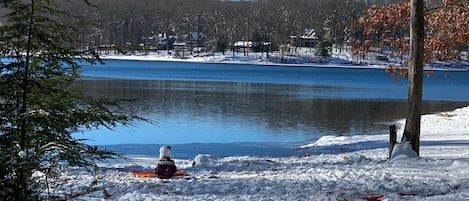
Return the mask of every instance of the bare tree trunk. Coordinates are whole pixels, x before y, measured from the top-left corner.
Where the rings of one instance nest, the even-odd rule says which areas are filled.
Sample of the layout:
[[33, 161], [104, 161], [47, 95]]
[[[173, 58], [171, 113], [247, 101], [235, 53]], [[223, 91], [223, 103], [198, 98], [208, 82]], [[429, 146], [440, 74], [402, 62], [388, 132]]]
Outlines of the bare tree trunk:
[[[25, 62], [24, 67], [24, 73], [22, 79], [22, 97], [20, 113], [21, 113], [21, 136], [20, 134], [19, 144], [22, 151], [25, 150], [27, 138], [27, 122], [26, 118], [24, 114], [27, 112], [28, 107], [29, 81], [30, 74], [29, 76], [30, 61], [32, 52], [33, 23], [35, 12], [35, 1], [31, 0], [31, 10], [29, 16], [27, 39], [27, 45]], [[28, 180], [30, 175], [27, 169], [20, 166], [16, 171], [18, 189], [15, 195], [15, 200], [25, 200], [28, 192]]]
[[408, 81], [409, 85], [408, 92], [408, 112], [406, 118], [406, 122], [402, 141], [409, 141], [411, 144], [414, 151], [419, 155], [420, 136], [421, 116], [422, 101], [423, 79], [424, 49], [424, 0], [411, 0], [411, 10], [410, 33], [410, 53], [409, 64]]

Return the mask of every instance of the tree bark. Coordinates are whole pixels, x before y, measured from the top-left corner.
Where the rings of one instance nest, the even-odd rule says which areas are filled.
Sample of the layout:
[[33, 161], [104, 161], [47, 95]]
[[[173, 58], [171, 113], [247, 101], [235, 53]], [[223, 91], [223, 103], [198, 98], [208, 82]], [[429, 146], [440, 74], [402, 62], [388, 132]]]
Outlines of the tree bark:
[[[28, 103], [29, 87], [29, 83], [30, 71], [29, 71], [32, 53], [33, 22], [35, 13], [35, 0], [31, 0], [31, 10], [29, 16], [27, 39], [26, 56], [24, 66], [24, 73], [22, 79], [22, 98], [20, 111], [21, 115], [21, 133], [19, 143], [21, 151], [27, 151], [26, 147], [27, 135], [27, 124], [28, 124], [25, 113], [27, 112], [28, 108]], [[27, 200], [28, 186], [29, 188], [28, 181], [30, 174], [27, 168], [20, 166], [16, 171], [18, 183], [17, 182], [18, 188], [14, 198], [17, 200]], [[24, 160], [23, 158], [19, 160]]]
[[406, 122], [402, 142], [407, 141], [411, 143], [413, 149], [419, 157], [420, 135], [421, 117], [423, 82], [424, 47], [424, 0], [411, 0], [410, 38], [410, 56], [409, 60], [408, 83], [408, 112], [406, 118]]

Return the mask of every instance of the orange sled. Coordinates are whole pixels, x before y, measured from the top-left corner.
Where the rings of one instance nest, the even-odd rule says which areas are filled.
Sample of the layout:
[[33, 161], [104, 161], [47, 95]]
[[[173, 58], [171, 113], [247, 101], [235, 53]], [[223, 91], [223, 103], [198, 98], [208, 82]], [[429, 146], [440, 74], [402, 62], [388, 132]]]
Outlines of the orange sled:
[[[157, 177], [157, 176], [156, 172], [152, 171], [133, 171], [129, 173], [131, 174], [131, 175], [145, 178], [148, 177]], [[185, 171], [183, 170], [177, 170], [174, 174], [174, 176], [183, 176], [187, 175]]]

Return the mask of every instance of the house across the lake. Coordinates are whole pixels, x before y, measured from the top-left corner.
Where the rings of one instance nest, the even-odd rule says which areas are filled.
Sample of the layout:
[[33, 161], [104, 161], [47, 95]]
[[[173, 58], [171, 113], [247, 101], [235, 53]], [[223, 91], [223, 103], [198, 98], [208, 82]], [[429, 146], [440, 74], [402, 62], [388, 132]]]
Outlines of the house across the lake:
[[290, 40], [289, 42], [291, 47], [315, 47], [315, 46], [317, 43], [319, 38], [317, 37], [315, 29], [305, 29], [305, 33], [303, 35], [299, 36], [290, 36]]

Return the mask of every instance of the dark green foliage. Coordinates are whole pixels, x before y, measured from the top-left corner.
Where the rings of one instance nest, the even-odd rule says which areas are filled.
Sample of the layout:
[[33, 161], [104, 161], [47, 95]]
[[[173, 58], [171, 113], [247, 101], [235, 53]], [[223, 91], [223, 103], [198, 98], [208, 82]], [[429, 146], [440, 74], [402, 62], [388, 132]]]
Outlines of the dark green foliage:
[[320, 41], [316, 46], [316, 50], [315, 55], [318, 56], [325, 58], [329, 57], [331, 53], [330, 54], [332, 48], [332, 44], [330, 42], [326, 41]]
[[[98, 149], [85, 143], [82, 139], [76, 139], [71, 135], [83, 129], [97, 128], [101, 126], [112, 128], [118, 124], [125, 124], [139, 117], [118, 113], [118, 105], [114, 102], [107, 100], [96, 100], [78, 95], [73, 88], [73, 81], [79, 77], [81, 64], [92, 63], [98, 61], [94, 53], [77, 51], [72, 47], [75, 43], [75, 28], [65, 24], [59, 23], [57, 19], [64, 16], [71, 17], [58, 9], [53, 0], [32, 0], [28, 1], [18, 0], [1, 1], [2, 8], [7, 12], [0, 27], [0, 51], [1, 55], [0, 70], [0, 175], [0, 197], [4, 200], [38, 200], [55, 197], [46, 193], [50, 180], [61, 165], [65, 164], [89, 168], [94, 171], [96, 160], [104, 160], [117, 156], [114, 153]], [[39, 177], [33, 175], [45, 175]]]
[[253, 33], [253, 34], [251, 38], [252, 43], [253, 42], [252, 50], [255, 52], [264, 52], [268, 51], [268, 45], [266, 45], [267, 40], [266, 39], [265, 34], [261, 34], [257, 32]]
[[228, 47], [228, 43], [226, 39], [222, 36], [218, 38], [217, 37], [216, 42], [215, 51], [220, 52], [226, 53], [225, 52]]

